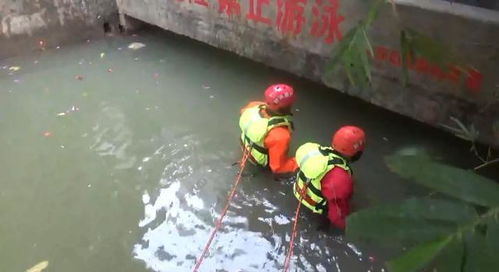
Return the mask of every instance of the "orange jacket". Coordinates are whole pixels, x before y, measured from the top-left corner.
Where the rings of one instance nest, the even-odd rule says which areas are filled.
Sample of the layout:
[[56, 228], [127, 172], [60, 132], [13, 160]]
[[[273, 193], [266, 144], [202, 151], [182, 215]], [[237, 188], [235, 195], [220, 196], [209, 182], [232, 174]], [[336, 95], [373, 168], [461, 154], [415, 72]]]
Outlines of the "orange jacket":
[[[264, 140], [264, 146], [268, 149], [269, 161], [269, 166], [271, 170], [274, 174], [286, 174], [293, 173], [297, 170], [298, 166], [294, 157], [289, 157], [288, 154], [289, 147], [291, 140], [291, 131], [286, 127], [277, 127], [270, 130], [266, 136]], [[246, 106], [241, 109], [241, 113], [248, 108], [254, 107], [261, 104], [265, 102], [253, 101]], [[268, 112], [262, 112], [264, 116], [269, 117]]]

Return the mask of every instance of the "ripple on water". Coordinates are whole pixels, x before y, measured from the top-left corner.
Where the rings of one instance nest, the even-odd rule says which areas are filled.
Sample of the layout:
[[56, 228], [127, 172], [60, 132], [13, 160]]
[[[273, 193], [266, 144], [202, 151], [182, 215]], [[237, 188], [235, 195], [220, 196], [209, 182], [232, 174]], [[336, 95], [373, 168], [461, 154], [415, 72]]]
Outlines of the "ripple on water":
[[89, 148], [93, 150], [103, 157], [111, 157], [115, 159], [114, 164], [114, 169], [128, 169], [133, 167], [137, 161], [136, 157], [127, 150], [132, 143], [132, 132], [127, 124], [125, 115], [121, 109], [110, 105], [105, 102], [102, 102], [101, 109], [97, 122], [92, 129], [94, 143]]
[[[143, 233], [141, 240], [136, 243], [133, 249], [134, 257], [145, 262], [146, 266], [154, 271], [191, 271], [197, 258], [202, 251], [222, 208], [238, 167], [226, 167], [234, 161], [230, 154], [203, 152], [203, 147], [209, 144], [191, 134], [162, 131], [164, 142], [151, 156], [162, 160], [164, 167], [158, 179], [158, 189], [143, 192], [144, 217], [137, 222]], [[244, 190], [240, 188], [225, 219], [221, 229], [213, 243], [200, 271], [280, 271], [286, 255], [292, 222], [293, 212], [289, 209], [283, 209], [281, 201], [286, 191], [269, 189], [259, 191], [257, 185]], [[315, 227], [303, 220], [303, 228], [298, 236], [293, 265], [299, 271], [341, 271], [345, 262], [347, 267], [356, 267], [358, 271], [368, 271], [359, 249], [337, 237], [315, 231]]]

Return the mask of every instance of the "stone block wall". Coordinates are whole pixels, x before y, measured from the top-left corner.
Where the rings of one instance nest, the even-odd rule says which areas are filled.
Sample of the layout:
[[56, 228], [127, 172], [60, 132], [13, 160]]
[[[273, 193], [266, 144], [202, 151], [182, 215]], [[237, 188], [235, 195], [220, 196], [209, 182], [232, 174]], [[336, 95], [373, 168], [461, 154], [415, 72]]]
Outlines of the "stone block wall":
[[63, 43], [76, 42], [104, 35], [104, 25], [106, 22], [110, 29], [117, 28], [118, 16], [116, 2], [115, 0], [0, 0], [0, 59], [3, 58], [28, 52], [34, 50], [40, 50], [46, 47], [56, 46]]

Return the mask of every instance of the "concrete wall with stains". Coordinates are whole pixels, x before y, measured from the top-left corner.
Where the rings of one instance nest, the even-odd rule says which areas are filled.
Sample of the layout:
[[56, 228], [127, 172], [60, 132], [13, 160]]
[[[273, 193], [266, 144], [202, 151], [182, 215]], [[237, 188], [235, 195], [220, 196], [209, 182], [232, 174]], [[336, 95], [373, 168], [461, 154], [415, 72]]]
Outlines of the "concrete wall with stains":
[[[368, 8], [364, 0], [138, 0], [117, 0], [120, 13], [238, 54], [280, 69], [317, 81], [380, 106], [435, 126], [454, 125], [449, 117], [456, 117], [465, 124], [479, 129], [481, 141], [499, 146], [499, 52], [499, 11], [436, 0], [393, 0], [397, 5], [397, 13], [393, 12], [391, 4], [385, 5], [371, 32], [372, 43], [375, 51], [372, 61], [374, 78], [370, 88], [355, 88], [350, 84], [342, 70], [328, 72], [327, 65], [333, 49], [348, 30], [366, 15]], [[410, 85], [402, 85], [400, 66], [399, 35], [402, 27], [409, 27], [427, 34], [450, 45], [458, 53], [462, 62], [472, 67], [463, 72], [452, 65], [447, 72], [422, 57], [410, 62]], [[122, 16], [126, 25], [126, 16]]]
[[103, 24], [106, 22], [117, 25], [118, 19], [117, 9], [115, 0], [0, 0], [0, 59], [6, 57], [26, 52], [32, 50], [38, 50], [45, 47], [56, 46], [62, 43], [75, 42], [98, 36], [103, 34]]

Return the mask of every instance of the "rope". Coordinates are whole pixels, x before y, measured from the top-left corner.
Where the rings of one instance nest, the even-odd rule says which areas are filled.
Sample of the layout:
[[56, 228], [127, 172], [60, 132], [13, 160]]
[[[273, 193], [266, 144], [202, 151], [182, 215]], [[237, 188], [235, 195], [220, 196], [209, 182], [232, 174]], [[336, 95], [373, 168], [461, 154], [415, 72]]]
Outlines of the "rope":
[[296, 238], [298, 224], [299, 214], [304, 196], [308, 187], [310, 181], [308, 181], [304, 186], [301, 191], [300, 194], [300, 199], [297, 208], [295, 212], [294, 222], [292, 231], [291, 238], [289, 245], [289, 249], [285, 260], [284, 267], [284, 272], [287, 272], [289, 268], [292, 256], [293, 256], [294, 244], [295, 236]]
[[[286, 257], [284, 265], [284, 270], [282, 271], [287, 272], [289, 269], [291, 259], [293, 255], [294, 245], [294, 241], [296, 237], [297, 233], [297, 230], [299, 214], [304, 196], [308, 187], [310, 181], [309, 179], [300, 192], [300, 200], [299, 202], [295, 213], [294, 222], [293, 226], [291, 239], [289, 245], [289, 250]], [[337, 199], [336, 195], [336, 191], [333, 185], [333, 192], [335, 199]], [[342, 216], [341, 215], [341, 212], [337, 205], [336, 206], [338, 215]]]
[[231, 202], [234, 196], [239, 183], [240, 183], [241, 177], [251, 152], [251, 148], [249, 149], [245, 149], [242, 158], [240, 165], [240, 169], [236, 177], [235, 182], [227, 200], [224, 208], [219, 218], [216, 223], [214, 228], [205, 246], [203, 251], [196, 264], [192, 272], [197, 272], [203, 261], [205, 256], [206, 255], [215, 236], [222, 224], [222, 221], [226, 214], [230, 206], [230, 202]]

